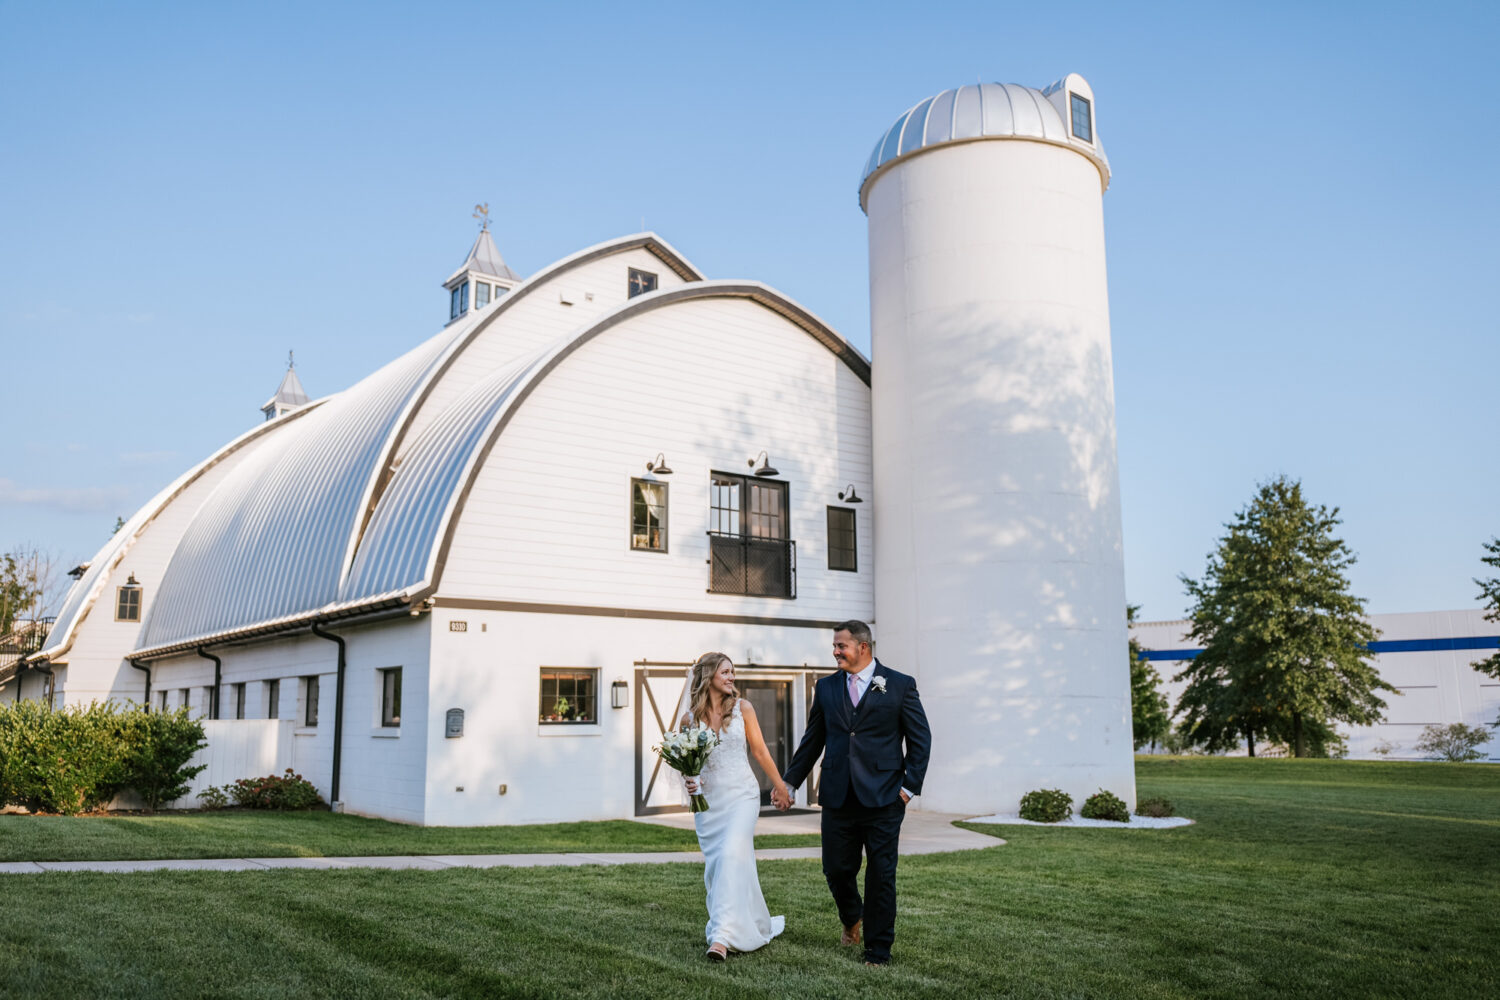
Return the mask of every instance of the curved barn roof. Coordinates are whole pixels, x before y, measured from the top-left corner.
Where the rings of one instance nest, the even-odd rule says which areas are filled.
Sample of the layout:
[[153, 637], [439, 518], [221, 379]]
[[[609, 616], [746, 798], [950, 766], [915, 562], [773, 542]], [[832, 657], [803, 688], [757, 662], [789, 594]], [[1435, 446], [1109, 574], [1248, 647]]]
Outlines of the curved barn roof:
[[992, 138], [1027, 139], [1065, 146], [1077, 150], [1094, 162], [1106, 187], [1110, 176], [1109, 164], [1095, 134], [1092, 142], [1073, 137], [1053, 96], [1060, 92], [1066, 95], [1068, 84], [1074, 84], [1092, 100], [1092, 93], [1080, 76], [1072, 74], [1043, 90], [1016, 84], [989, 83], [969, 85], [947, 90], [916, 104], [901, 115], [876, 143], [860, 178], [860, 200], [863, 208], [870, 181], [887, 166], [915, 152], [947, 144]]
[[[300, 624], [323, 616], [353, 614], [420, 600], [435, 590], [458, 517], [482, 463], [513, 415], [546, 376], [573, 352], [618, 323], [681, 302], [715, 298], [745, 298], [779, 313], [807, 332], [869, 384], [869, 361], [802, 306], [758, 282], [698, 282], [633, 298], [545, 349], [500, 368], [465, 392], [414, 440], [391, 469], [392, 443], [403, 431], [395, 427], [397, 410], [409, 411], [434, 372], [451, 360], [452, 351], [473, 333], [466, 329], [431, 341], [322, 406], [322, 420], [304, 420], [300, 437], [255, 458], [225, 481], [203, 509], [175, 555], [145, 627], [138, 656], [149, 658]], [[360, 488], [384, 480], [366, 520]], [[355, 525], [363, 525], [346, 560], [343, 546]]]

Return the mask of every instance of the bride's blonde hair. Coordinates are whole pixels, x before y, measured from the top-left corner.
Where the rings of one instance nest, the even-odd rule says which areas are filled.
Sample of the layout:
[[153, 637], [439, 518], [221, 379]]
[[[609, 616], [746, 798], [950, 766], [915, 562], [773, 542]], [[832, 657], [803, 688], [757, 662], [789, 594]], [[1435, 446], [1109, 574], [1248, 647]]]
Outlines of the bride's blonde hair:
[[[701, 655], [693, 665], [690, 686], [690, 698], [689, 702], [691, 718], [695, 722], [706, 721], [711, 697], [711, 682], [724, 661], [733, 661], [721, 652], [709, 652]], [[730, 704], [738, 697], [737, 689], [731, 689]]]

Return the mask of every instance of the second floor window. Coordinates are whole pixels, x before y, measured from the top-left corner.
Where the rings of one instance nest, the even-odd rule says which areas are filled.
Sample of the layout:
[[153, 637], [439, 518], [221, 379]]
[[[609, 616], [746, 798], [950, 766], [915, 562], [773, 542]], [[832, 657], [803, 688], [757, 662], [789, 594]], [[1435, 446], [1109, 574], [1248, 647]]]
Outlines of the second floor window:
[[632, 478], [631, 485], [631, 549], [667, 552], [667, 484]]
[[126, 584], [117, 588], [117, 600], [116, 621], [140, 621], [141, 615], [141, 601], [142, 589], [132, 575]]
[[1091, 107], [1088, 99], [1078, 94], [1070, 94], [1071, 127], [1072, 135], [1086, 142], [1092, 142], [1092, 132]]
[[710, 592], [778, 597], [795, 597], [795, 545], [789, 538], [788, 484], [779, 481], [713, 472], [710, 491]]
[[633, 268], [629, 268], [628, 273], [628, 298], [657, 290], [657, 274]]
[[857, 571], [857, 549], [856, 512], [852, 509], [829, 506], [827, 510], [828, 554], [828, 566], [830, 570]]

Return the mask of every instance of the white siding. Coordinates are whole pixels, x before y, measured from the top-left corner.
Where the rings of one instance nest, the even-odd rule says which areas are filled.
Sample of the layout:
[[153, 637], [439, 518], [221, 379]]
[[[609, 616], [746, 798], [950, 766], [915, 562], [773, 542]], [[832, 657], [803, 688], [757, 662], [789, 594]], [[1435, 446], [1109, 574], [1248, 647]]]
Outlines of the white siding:
[[[611, 328], [564, 360], [523, 404], [483, 466], [460, 518], [439, 588], [440, 596], [823, 620], [870, 616], [872, 606], [871, 503], [858, 506], [859, 573], [827, 570], [826, 509], [849, 482], [865, 495], [870, 479], [869, 390], [843, 363], [803, 330], [763, 307], [740, 298], [687, 301], [640, 315]], [[789, 486], [790, 534], [797, 544], [797, 599], [791, 600], [707, 593], [709, 472], [749, 473], [749, 460], [764, 448]], [[668, 555], [629, 550], [629, 484], [659, 451], [669, 463]]]

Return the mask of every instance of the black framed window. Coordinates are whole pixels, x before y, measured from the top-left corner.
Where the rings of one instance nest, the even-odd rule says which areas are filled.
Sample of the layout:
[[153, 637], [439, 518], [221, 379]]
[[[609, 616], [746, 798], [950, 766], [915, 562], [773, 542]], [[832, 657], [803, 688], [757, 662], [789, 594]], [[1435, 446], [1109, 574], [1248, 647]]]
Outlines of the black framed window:
[[266, 719], [279, 719], [280, 683], [278, 678], [264, 682], [264, 687], [266, 699]]
[[827, 511], [828, 555], [828, 566], [829, 570], [857, 571], [857, 546], [856, 513], [853, 509], [828, 506]]
[[318, 723], [320, 680], [318, 676], [303, 677], [303, 725], [307, 727], [316, 727]]
[[401, 695], [402, 667], [381, 669], [381, 726], [386, 727], [399, 727], [401, 723]]
[[1074, 136], [1087, 142], [1092, 142], [1092, 132], [1091, 105], [1088, 99], [1073, 92], [1070, 96], [1071, 120], [1071, 131]]
[[631, 549], [666, 553], [668, 544], [667, 525], [668, 495], [668, 484], [632, 478], [631, 483]]
[[190, 704], [190, 689], [184, 688], [179, 690], [179, 696], [178, 703], [180, 708], [188, 708]]
[[117, 598], [116, 621], [140, 621], [142, 587], [127, 584], [117, 588]]
[[237, 683], [232, 686], [234, 705], [234, 719], [241, 720], [245, 719], [246, 699], [246, 687], [245, 683]]
[[166, 690], [161, 690], [158, 695], [158, 707], [161, 712], [166, 712], [169, 707], [168, 702], [169, 692]]
[[795, 597], [795, 543], [790, 540], [788, 484], [774, 480], [715, 472], [711, 474], [709, 523], [711, 592], [778, 597]]
[[631, 267], [628, 271], [628, 299], [656, 290], [658, 286], [658, 276], [654, 273], [648, 272]]
[[589, 668], [562, 668], [542, 667], [540, 673], [539, 722], [544, 725], [593, 724], [597, 722], [598, 670]]
[[450, 320], [457, 318], [460, 314], [460, 292], [458, 288], [454, 288], [451, 292], [450, 297]]

